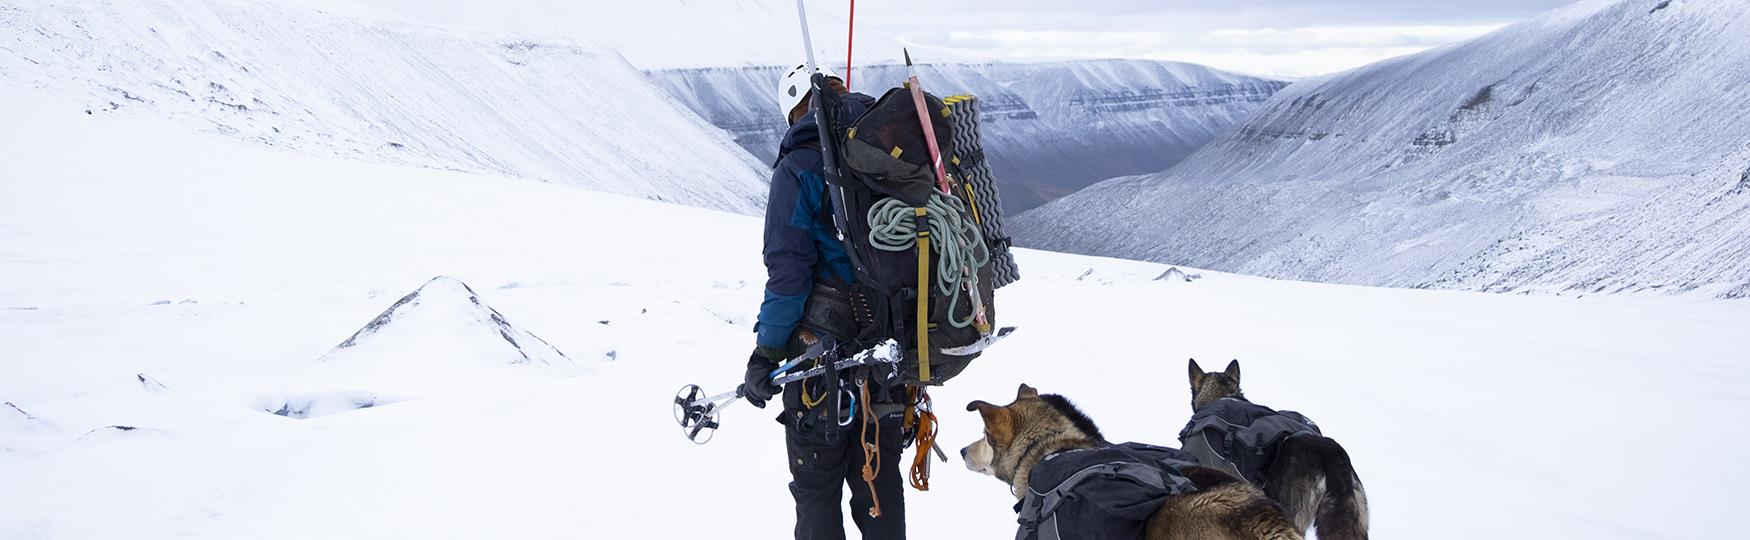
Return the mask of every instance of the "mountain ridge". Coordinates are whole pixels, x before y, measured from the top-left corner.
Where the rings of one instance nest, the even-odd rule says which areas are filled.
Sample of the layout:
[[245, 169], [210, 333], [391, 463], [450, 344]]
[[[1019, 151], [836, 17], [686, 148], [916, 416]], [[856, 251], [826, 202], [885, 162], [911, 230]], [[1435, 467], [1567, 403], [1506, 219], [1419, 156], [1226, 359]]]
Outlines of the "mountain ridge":
[[[1231, 131], [1165, 173], [1107, 181], [1015, 219], [1017, 240], [1030, 247], [1176, 263], [1280, 278], [1368, 285], [1577, 293], [1655, 291], [1726, 295], [1750, 282], [1750, 269], [1735, 255], [1750, 238], [1749, 200], [1727, 194], [1750, 162], [1750, 127], [1738, 120], [1750, 107], [1750, 38], [1750, 7], [1742, 3], [1660, 2], [1585, 1], [1475, 39], [1291, 85]], [[1635, 261], [1643, 268], [1616, 267], [1612, 262]], [[1696, 239], [1719, 239], [1721, 243], [1694, 245]], [[1691, 219], [1704, 208], [1712, 220]]]
[[[1002, 183], [1005, 205], [1010, 213], [1031, 208], [1108, 178], [1161, 171], [1179, 161], [1235, 123], [1289, 83], [1233, 73], [1191, 63], [1119, 59], [1021, 63], [998, 62], [919, 64], [919, 78], [926, 90], [939, 95], [970, 93], [981, 98], [983, 134], [992, 169]], [[774, 104], [773, 89], [782, 69], [779, 65], [748, 68], [695, 68], [646, 72], [672, 97], [731, 135], [748, 152], [768, 164], [776, 156], [777, 142], [786, 127]], [[855, 67], [850, 77], [854, 90], [878, 94], [905, 81], [904, 66], [879, 64]]]

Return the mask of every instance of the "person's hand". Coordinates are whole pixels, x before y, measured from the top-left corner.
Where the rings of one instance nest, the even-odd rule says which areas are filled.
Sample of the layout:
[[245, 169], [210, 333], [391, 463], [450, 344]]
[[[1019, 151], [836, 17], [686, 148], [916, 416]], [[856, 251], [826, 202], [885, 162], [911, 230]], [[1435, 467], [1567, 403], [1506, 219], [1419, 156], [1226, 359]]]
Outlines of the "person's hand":
[[763, 348], [756, 349], [749, 359], [744, 377], [743, 396], [750, 404], [763, 409], [768, 401], [781, 392], [782, 388], [772, 382], [772, 372], [779, 367], [782, 359], [775, 359], [767, 355], [775, 353], [781, 358], [782, 350]]
[[848, 89], [845, 85], [843, 81], [835, 77], [828, 77], [827, 80], [828, 87], [837, 95], [844, 95], [849, 93]]

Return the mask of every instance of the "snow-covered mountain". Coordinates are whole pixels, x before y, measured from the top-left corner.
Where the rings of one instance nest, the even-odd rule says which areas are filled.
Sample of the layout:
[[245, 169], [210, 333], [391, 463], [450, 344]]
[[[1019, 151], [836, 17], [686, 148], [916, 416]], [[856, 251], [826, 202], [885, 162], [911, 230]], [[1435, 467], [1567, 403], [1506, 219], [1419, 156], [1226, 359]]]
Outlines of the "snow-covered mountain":
[[[1194, 64], [1135, 60], [1092, 60], [1040, 63], [933, 64], [919, 67], [923, 87], [941, 95], [972, 93], [984, 99], [983, 130], [993, 170], [1002, 181], [1004, 202], [1011, 211], [1026, 210], [1111, 177], [1157, 172], [1171, 166], [1251, 112], [1288, 83], [1225, 72]], [[744, 148], [769, 164], [786, 125], [775, 107], [774, 88], [782, 67], [710, 68], [654, 71], [650, 74], [670, 95], [719, 127], [729, 131]], [[856, 66], [851, 73], [853, 89], [875, 94], [904, 82], [903, 65]]]
[[1016, 235], [1025, 246], [1163, 261], [1283, 278], [1394, 286], [1586, 293], [1650, 290], [1750, 297], [1750, 120], [1750, 2], [1698, 0], [1591, 0], [1465, 42], [1290, 86], [1237, 128], [1164, 174], [1111, 180], [1018, 218]]
[[306, 152], [436, 168], [484, 172], [743, 213], [757, 213], [763, 206], [765, 167], [742, 152], [720, 132], [668, 98], [614, 52], [591, 45], [542, 41], [510, 34], [458, 30], [405, 23], [361, 9], [321, 10], [290, 0], [144, 0], [121, 2], [86, 0], [37, 0], [0, 4], [0, 85], [28, 88], [81, 104], [84, 114], [174, 118], [176, 126]]

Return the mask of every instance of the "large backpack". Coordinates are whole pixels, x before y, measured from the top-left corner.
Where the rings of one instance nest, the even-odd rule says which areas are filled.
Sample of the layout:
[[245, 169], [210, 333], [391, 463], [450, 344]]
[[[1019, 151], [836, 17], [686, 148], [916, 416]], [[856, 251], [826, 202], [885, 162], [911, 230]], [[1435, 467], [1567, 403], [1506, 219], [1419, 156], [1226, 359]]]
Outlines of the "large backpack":
[[972, 346], [996, 332], [994, 290], [1017, 278], [1001, 228], [1000, 202], [977, 141], [976, 100], [961, 96], [946, 102], [930, 94], [925, 97], [949, 186], [948, 193], [940, 192], [914, 99], [907, 88], [894, 88], [857, 118], [850, 118], [842, 97], [830, 96], [820, 102], [828, 133], [827, 180], [841, 240], [854, 265], [857, 279], [847, 297], [855, 323], [854, 336], [834, 336], [856, 347], [868, 347], [888, 339], [896, 340], [906, 352], [900, 376], [907, 385], [938, 385], [962, 372], [983, 350]]

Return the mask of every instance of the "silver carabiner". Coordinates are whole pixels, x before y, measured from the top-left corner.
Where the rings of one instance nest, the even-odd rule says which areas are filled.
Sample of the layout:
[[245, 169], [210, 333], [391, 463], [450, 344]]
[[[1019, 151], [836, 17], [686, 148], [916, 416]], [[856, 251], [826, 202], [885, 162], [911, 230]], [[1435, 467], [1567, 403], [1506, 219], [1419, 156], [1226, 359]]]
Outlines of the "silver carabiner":
[[[843, 411], [843, 415], [835, 419], [839, 427], [848, 427], [856, 419], [857, 405], [857, 393], [851, 391], [842, 387], [839, 391], [842, 398], [848, 398], [849, 406], [847, 410]], [[862, 389], [863, 381], [858, 380], [858, 388]]]

